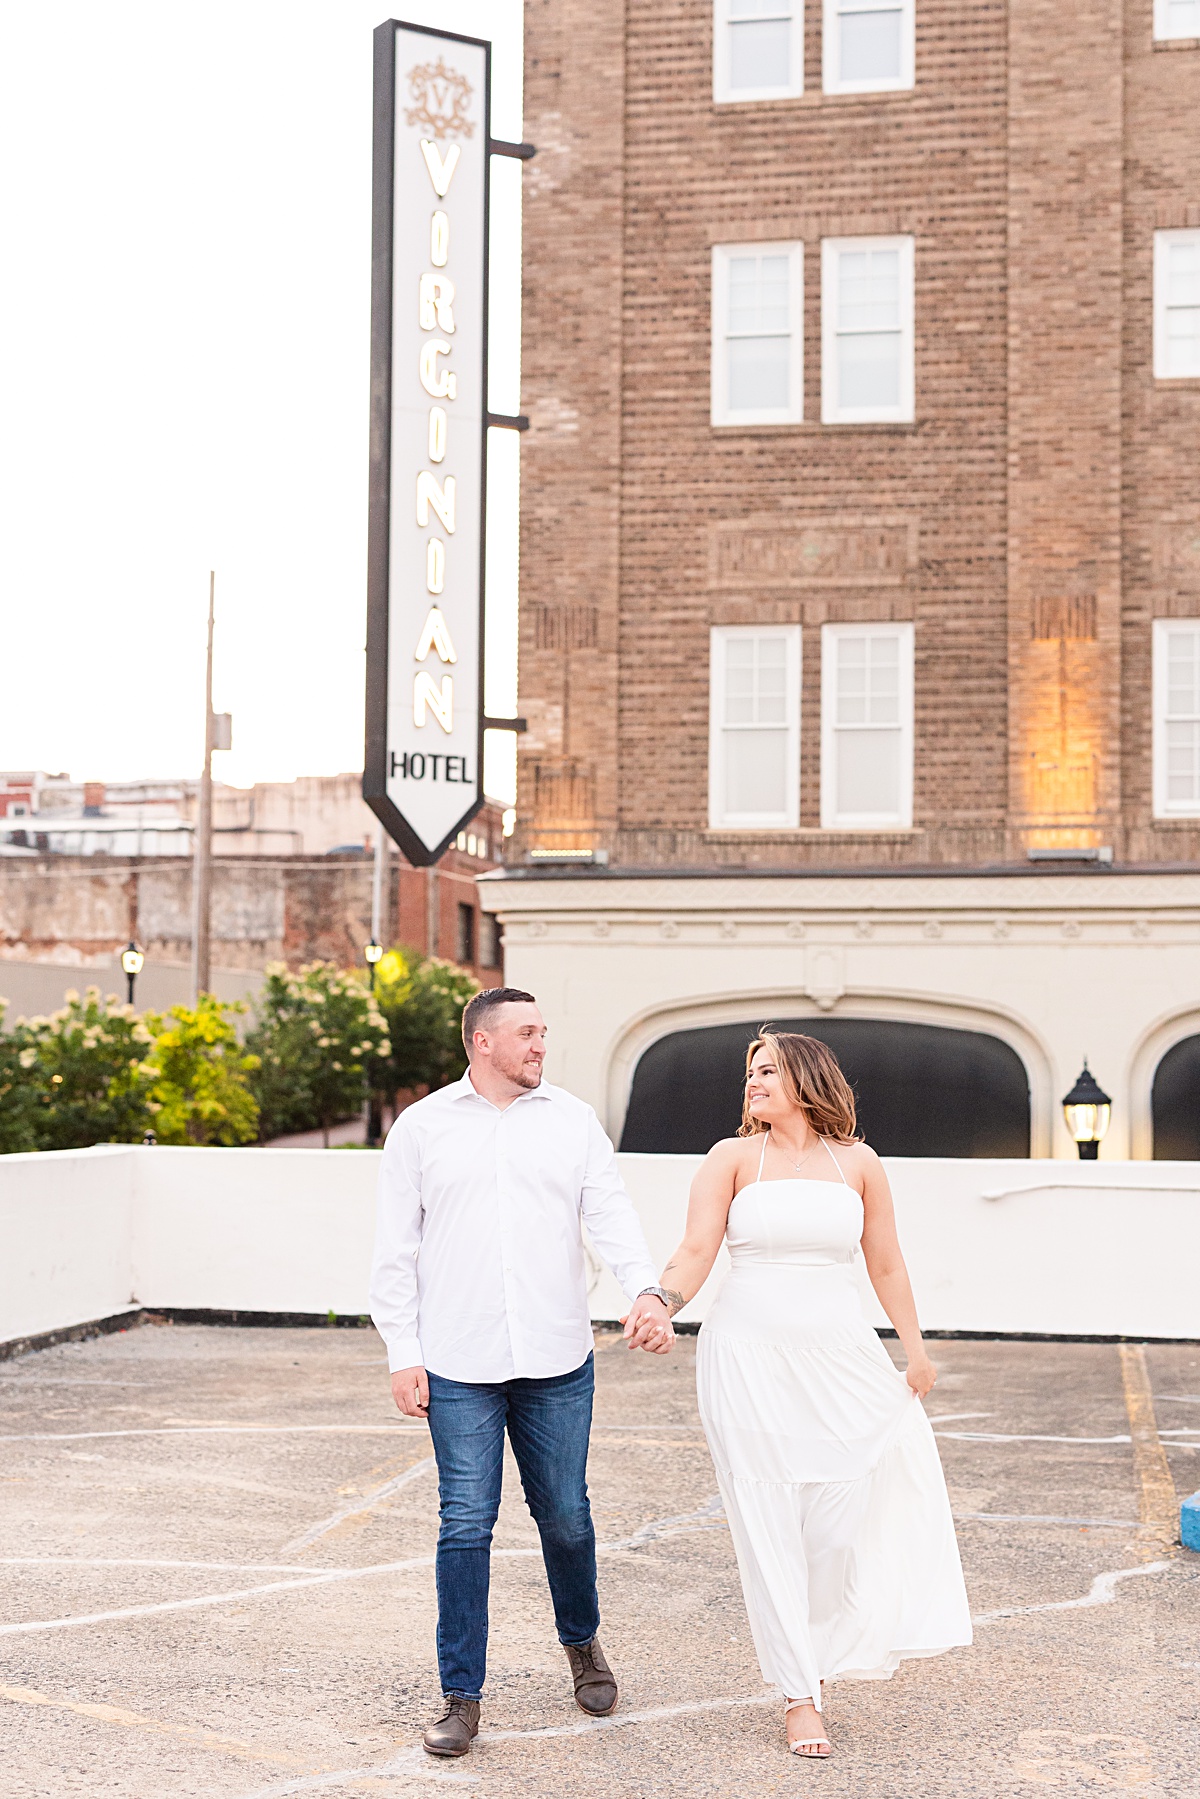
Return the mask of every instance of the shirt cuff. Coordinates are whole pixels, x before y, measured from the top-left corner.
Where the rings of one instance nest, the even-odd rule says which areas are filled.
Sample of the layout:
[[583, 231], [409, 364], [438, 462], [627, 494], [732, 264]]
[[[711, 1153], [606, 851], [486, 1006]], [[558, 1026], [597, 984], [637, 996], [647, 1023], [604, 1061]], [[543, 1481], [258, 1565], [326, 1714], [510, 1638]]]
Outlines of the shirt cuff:
[[631, 1279], [625, 1286], [626, 1296], [632, 1301], [648, 1287], [657, 1286], [661, 1284], [658, 1272], [654, 1268], [649, 1264], [643, 1273]]
[[420, 1341], [416, 1336], [395, 1338], [387, 1341], [389, 1372], [394, 1373], [411, 1367], [424, 1366], [424, 1360]]

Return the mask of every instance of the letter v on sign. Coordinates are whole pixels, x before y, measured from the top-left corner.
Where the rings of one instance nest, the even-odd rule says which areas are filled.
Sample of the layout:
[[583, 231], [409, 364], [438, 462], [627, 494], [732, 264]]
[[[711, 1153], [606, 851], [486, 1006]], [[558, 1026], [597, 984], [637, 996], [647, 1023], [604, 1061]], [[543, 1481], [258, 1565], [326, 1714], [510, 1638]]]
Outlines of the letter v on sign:
[[445, 199], [461, 155], [460, 145], [456, 144], [451, 145], [443, 158], [437, 146], [431, 139], [421, 139], [420, 144], [421, 152], [437, 197]]

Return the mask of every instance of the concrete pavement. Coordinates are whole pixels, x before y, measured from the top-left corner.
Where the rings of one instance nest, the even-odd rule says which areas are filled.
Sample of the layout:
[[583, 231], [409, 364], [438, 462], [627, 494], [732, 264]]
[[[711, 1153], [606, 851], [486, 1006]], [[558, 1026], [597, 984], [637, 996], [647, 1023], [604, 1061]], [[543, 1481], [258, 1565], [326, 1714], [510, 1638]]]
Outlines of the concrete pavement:
[[1200, 1486], [1200, 1347], [950, 1341], [933, 1346], [942, 1375], [931, 1401], [955, 1508], [978, 1636], [972, 1649], [904, 1666], [891, 1682], [840, 1684], [827, 1703], [836, 1756], [818, 1767], [786, 1757], [777, 1701], [762, 1688], [694, 1399], [694, 1338], [663, 1359], [629, 1355], [612, 1332], [599, 1336], [591, 1484], [602, 1557], [603, 1640], [624, 1687], [618, 1715], [596, 1726], [574, 1708], [530, 1523], [511, 1466], [494, 1567], [491, 1670], [482, 1737], [464, 1763], [431, 1763], [418, 1738], [438, 1699], [433, 1649], [436, 1494], [427, 1431], [392, 1412], [381, 1345], [369, 1330], [258, 1330], [153, 1325], [0, 1363], [0, 1750], [4, 1799], [283, 1798], [283, 1794], [416, 1795], [442, 1785], [488, 1798], [759, 1799], [819, 1784], [822, 1794], [923, 1799], [1136, 1793], [1147, 1799], [1200, 1796], [1200, 1559], [1169, 1543], [1167, 1480], [1180, 1495]]

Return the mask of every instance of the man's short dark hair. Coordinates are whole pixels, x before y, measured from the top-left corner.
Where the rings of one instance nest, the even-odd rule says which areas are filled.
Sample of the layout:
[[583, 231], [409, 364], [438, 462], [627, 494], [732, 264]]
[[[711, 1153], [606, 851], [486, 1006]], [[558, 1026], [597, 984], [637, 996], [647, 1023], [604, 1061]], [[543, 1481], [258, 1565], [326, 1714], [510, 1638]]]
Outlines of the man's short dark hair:
[[498, 1008], [510, 1003], [524, 1003], [537, 1004], [535, 996], [525, 991], [509, 987], [497, 987], [482, 990], [474, 995], [465, 1007], [462, 1020], [462, 1033], [464, 1046], [470, 1054], [475, 1030], [485, 1030], [492, 1015]]

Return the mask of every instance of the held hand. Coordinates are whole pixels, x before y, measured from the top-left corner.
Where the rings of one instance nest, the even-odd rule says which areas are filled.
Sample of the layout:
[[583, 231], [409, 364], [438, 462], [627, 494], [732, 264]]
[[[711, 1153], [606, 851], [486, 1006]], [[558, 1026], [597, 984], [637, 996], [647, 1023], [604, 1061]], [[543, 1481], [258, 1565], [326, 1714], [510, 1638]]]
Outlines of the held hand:
[[923, 1350], [919, 1350], [909, 1361], [906, 1371], [906, 1380], [911, 1390], [923, 1401], [935, 1384], [937, 1377], [936, 1368]]
[[624, 1334], [630, 1349], [640, 1348], [658, 1354], [669, 1353], [674, 1339], [674, 1330], [666, 1307], [660, 1299], [650, 1295], [642, 1295], [637, 1298], [621, 1321], [624, 1326]]
[[422, 1419], [427, 1417], [429, 1390], [427, 1374], [424, 1366], [417, 1366], [393, 1372], [391, 1376], [391, 1389], [397, 1407], [404, 1415]]

